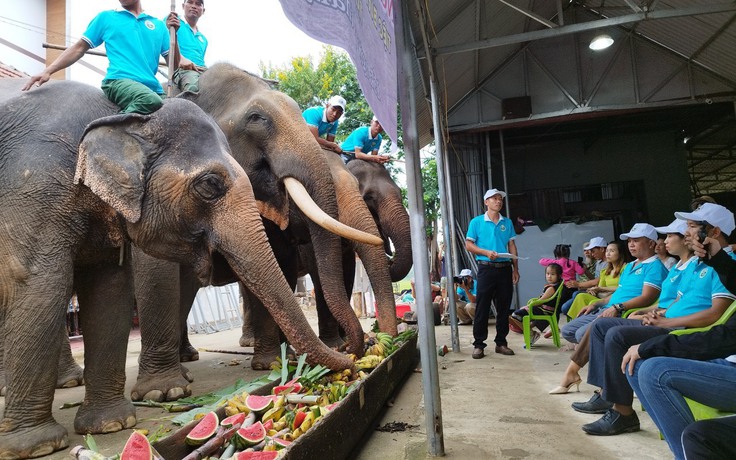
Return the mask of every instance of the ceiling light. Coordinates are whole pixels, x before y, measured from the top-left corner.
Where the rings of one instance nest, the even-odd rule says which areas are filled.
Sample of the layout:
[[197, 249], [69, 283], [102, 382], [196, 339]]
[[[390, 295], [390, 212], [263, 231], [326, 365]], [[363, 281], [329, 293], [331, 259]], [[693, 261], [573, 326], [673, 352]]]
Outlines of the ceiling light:
[[614, 42], [611, 36], [607, 34], [598, 35], [590, 42], [589, 47], [592, 50], [599, 51], [607, 48], [611, 46]]

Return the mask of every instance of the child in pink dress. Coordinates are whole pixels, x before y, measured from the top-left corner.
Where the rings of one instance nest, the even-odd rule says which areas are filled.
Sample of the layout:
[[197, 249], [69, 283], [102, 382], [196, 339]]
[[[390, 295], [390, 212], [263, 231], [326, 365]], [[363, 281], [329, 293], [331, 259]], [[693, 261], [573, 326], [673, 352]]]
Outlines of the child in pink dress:
[[538, 262], [545, 267], [553, 263], [559, 264], [562, 268], [562, 278], [563, 282], [572, 281], [576, 280], [577, 275], [582, 275], [584, 272], [584, 268], [576, 261], [569, 259], [571, 246], [566, 244], [558, 244], [555, 248], [553, 253], [555, 258], [543, 258]]

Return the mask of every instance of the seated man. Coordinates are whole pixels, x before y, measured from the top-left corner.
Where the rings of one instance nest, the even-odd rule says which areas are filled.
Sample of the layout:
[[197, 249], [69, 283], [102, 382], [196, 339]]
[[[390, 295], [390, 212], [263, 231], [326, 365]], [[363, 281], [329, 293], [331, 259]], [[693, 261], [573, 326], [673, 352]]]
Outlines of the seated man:
[[376, 162], [383, 164], [390, 160], [387, 156], [377, 155], [382, 141], [381, 133], [383, 129], [380, 123], [374, 115], [369, 127], [364, 126], [356, 129], [349, 136], [341, 145], [343, 161], [347, 164], [350, 161], [357, 159]]
[[[639, 430], [638, 418], [632, 407], [633, 393], [620, 369], [621, 360], [630, 346], [641, 343], [652, 337], [667, 334], [676, 328], [706, 326], [715, 322], [736, 298], [725, 288], [715, 271], [694, 256], [681, 275], [677, 298], [672, 302], [646, 314], [640, 321], [628, 319], [609, 318], [596, 321], [591, 328], [590, 363], [588, 382], [603, 388], [602, 394], [593, 396], [589, 402], [573, 404], [574, 409], [589, 413], [606, 413], [599, 421], [582, 426], [586, 433], [597, 435], [612, 435]], [[686, 243], [692, 247], [692, 241], [696, 239], [704, 222], [711, 236], [722, 244], [726, 244], [725, 236], [731, 233], [736, 226], [733, 214], [722, 206], [710, 204], [706, 209], [701, 208], [691, 213], [675, 213], [678, 218], [687, 219]]]
[[458, 277], [454, 280], [457, 318], [458, 318], [458, 324], [465, 325], [471, 324], [475, 314], [476, 290], [475, 281], [472, 276], [472, 271], [469, 269], [462, 269]]
[[560, 310], [562, 314], [567, 314], [577, 294], [584, 292], [588, 289], [598, 286], [600, 276], [600, 272], [606, 268], [607, 264], [605, 257], [607, 244], [604, 238], [600, 237], [594, 237], [584, 245], [584, 254], [594, 261], [593, 276], [586, 281], [570, 280], [565, 282], [566, 287], [572, 289], [578, 289], [573, 294], [571, 298], [563, 303]]
[[635, 260], [626, 265], [621, 275], [618, 289], [609, 297], [593, 303], [582, 309], [579, 316], [564, 326], [561, 330], [563, 337], [570, 342], [577, 343], [581, 340], [586, 330], [597, 317], [609, 317], [620, 316], [625, 310], [646, 307], [652, 304], [658, 299], [663, 281], [667, 275], [667, 271], [654, 252], [657, 236], [657, 232], [652, 225], [644, 223], [637, 223], [632, 227], [631, 231], [620, 235], [622, 240], [627, 240], [629, 252]]
[[322, 148], [333, 151], [338, 154], [342, 154], [342, 149], [335, 141], [335, 137], [339, 123], [339, 119], [346, 109], [346, 102], [344, 98], [338, 95], [334, 95], [328, 101], [325, 107], [312, 107], [305, 110], [302, 115], [312, 133]]

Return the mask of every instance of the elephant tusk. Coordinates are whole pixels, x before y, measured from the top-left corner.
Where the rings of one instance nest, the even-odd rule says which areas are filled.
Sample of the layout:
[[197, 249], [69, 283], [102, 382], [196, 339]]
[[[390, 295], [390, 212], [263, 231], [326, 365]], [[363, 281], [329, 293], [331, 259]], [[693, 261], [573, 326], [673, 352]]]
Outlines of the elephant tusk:
[[383, 245], [383, 240], [379, 237], [351, 227], [344, 224], [327, 215], [313, 200], [303, 185], [297, 180], [290, 177], [284, 178], [284, 184], [288, 193], [299, 208], [306, 216], [318, 225], [325, 229], [342, 237], [350, 239], [359, 242], [375, 245]]

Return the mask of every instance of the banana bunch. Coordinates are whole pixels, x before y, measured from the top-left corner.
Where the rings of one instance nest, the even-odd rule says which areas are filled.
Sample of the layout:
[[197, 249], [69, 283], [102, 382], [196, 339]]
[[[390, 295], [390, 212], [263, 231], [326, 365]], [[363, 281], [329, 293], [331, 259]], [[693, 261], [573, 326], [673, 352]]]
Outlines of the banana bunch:
[[234, 396], [233, 398], [228, 399], [225, 403], [225, 410], [226, 416], [231, 416], [236, 414], [241, 413], [249, 414], [250, 411], [246, 405], [245, 401], [248, 396], [248, 392], [243, 392], [242, 394]]
[[264, 423], [270, 420], [277, 422], [284, 414], [286, 410], [285, 404], [286, 400], [286, 396], [280, 396], [274, 403], [273, 407], [265, 412], [260, 420]]
[[296, 440], [308, 430], [314, 424], [315, 420], [314, 413], [310, 411], [305, 418], [300, 426], [295, 429], [291, 434], [292, 440]]
[[355, 362], [357, 369], [372, 369], [378, 366], [382, 362], [384, 358], [382, 356], [372, 355], [367, 355]]
[[329, 403], [337, 402], [344, 398], [347, 393], [348, 388], [344, 381], [336, 381], [330, 384], [327, 395]]
[[385, 355], [386, 351], [384, 345], [380, 342], [378, 342], [373, 345], [369, 346], [365, 353], [365, 356], [372, 356], [385, 357]]

